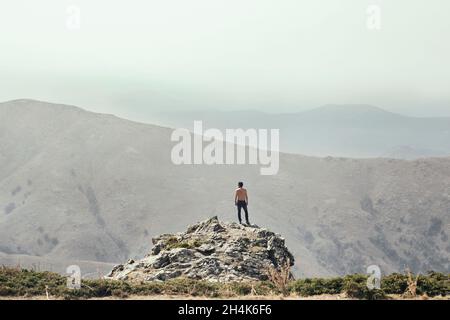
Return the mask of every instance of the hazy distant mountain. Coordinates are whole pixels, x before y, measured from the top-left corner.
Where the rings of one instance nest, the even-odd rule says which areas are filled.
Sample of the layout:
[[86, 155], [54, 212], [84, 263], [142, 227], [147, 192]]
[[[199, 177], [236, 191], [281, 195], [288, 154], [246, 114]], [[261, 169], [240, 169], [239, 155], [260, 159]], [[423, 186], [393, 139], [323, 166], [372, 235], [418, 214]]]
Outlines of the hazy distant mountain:
[[184, 127], [191, 128], [194, 120], [203, 120], [205, 127], [216, 127], [221, 129], [230, 127], [255, 128], [280, 128], [280, 146], [282, 151], [317, 156], [335, 156], [365, 158], [370, 157], [389, 157], [392, 152], [393, 157], [403, 158], [403, 153], [398, 150], [404, 148], [416, 151], [405, 153], [405, 159], [417, 158], [433, 156], [438, 157], [450, 155], [450, 118], [414, 118], [392, 113], [376, 107], [365, 105], [329, 105], [304, 112], [285, 114], [269, 114], [255, 111], [235, 112], [194, 112], [160, 113], [153, 115], [154, 123], [160, 123], [173, 127]]
[[416, 149], [412, 147], [408, 146], [398, 146], [387, 151], [382, 157], [389, 158], [401, 159], [412, 160], [421, 158], [434, 157], [444, 157], [447, 155], [443, 152], [439, 152], [431, 150], [421, 149]]
[[[450, 268], [450, 158], [410, 161], [383, 159], [360, 160], [339, 158], [319, 158], [282, 154], [279, 174], [274, 176], [260, 176], [258, 166], [174, 166], [170, 160], [171, 129], [132, 122], [108, 115], [90, 113], [74, 107], [27, 100], [17, 100], [0, 104], [0, 263], [10, 263], [19, 257], [38, 260], [41, 264], [44, 260], [72, 263], [81, 259], [91, 273], [88, 262], [119, 263], [130, 257], [140, 257], [150, 250], [152, 236], [185, 230], [188, 224], [216, 215], [222, 220], [236, 220], [232, 197], [236, 181], [243, 180], [249, 189], [250, 201], [249, 211], [252, 222], [282, 234], [296, 259], [297, 275], [330, 275], [364, 271], [368, 265], [378, 264], [384, 273], [403, 270], [407, 266], [416, 271], [436, 270], [448, 272]], [[378, 111], [381, 118], [374, 117], [372, 124], [382, 121], [389, 129], [403, 117]], [[308, 113], [311, 119], [329, 111], [325, 108]], [[391, 126], [385, 117], [392, 119]]]

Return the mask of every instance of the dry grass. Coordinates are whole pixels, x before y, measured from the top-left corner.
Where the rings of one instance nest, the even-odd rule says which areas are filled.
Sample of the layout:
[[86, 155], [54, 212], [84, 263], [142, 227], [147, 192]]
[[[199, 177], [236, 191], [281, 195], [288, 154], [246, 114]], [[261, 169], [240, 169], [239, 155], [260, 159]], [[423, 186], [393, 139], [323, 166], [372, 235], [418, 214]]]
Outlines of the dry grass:
[[406, 298], [416, 298], [417, 296], [417, 284], [419, 277], [419, 275], [416, 276], [414, 280], [413, 276], [408, 268], [406, 271], [407, 275], [407, 288], [404, 294], [402, 295]]
[[284, 296], [288, 296], [290, 292], [289, 285], [293, 278], [291, 272], [290, 262], [288, 258], [288, 260], [278, 268], [272, 267], [268, 269], [267, 274], [270, 282], [272, 282], [275, 286]]

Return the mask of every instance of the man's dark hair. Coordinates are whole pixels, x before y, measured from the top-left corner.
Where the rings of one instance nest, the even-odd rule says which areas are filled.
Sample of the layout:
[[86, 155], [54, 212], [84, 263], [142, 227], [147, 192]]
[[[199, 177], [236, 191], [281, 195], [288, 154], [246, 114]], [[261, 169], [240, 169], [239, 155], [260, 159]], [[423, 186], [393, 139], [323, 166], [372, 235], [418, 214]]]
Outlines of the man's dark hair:
[[243, 182], [238, 182], [238, 186], [241, 187], [243, 187]]

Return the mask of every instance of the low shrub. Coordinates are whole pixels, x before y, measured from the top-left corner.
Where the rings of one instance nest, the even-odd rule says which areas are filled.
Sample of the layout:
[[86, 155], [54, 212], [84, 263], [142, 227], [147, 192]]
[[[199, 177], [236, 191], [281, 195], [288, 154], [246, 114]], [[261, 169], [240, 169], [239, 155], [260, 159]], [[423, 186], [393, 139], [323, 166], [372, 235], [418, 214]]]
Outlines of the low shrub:
[[[426, 295], [431, 297], [440, 295], [445, 296], [450, 295], [450, 275], [434, 272], [430, 271], [426, 275], [412, 276], [415, 279], [417, 276], [417, 295]], [[405, 294], [408, 288], [408, 275], [396, 273], [382, 277], [381, 288], [388, 294]]]
[[367, 282], [368, 276], [362, 275], [352, 275], [350, 276], [345, 276], [343, 282], [343, 286], [342, 290], [348, 297], [352, 298], [368, 300], [376, 300], [387, 299], [385, 292], [381, 289], [369, 289], [367, 286]]
[[381, 283], [381, 288], [388, 294], [404, 294], [408, 287], [408, 276], [404, 274], [394, 273], [393, 273], [382, 278]]
[[313, 278], [311, 279], [300, 279], [292, 282], [290, 286], [290, 291], [294, 293], [298, 294], [302, 296], [306, 296], [326, 294], [339, 294], [342, 292], [343, 282], [343, 278], [332, 278], [328, 279], [322, 278]]
[[450, 275], [431, 271], [426, 275], [419, 275], [417, 285], [417, 290], [418, 294], [425, 294], [429, 296], [436, 296], [440, 295], [445, 296], [450, 296]]

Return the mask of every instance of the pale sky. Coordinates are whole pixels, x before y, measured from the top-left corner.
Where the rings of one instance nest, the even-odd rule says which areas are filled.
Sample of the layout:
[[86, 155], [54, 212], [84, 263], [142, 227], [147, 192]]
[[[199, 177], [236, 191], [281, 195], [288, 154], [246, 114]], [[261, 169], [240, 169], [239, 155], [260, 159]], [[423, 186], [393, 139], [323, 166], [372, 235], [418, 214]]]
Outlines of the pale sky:
[[[127, 118], [144, 121], [150, 112], [165, 110], [187, 110], [210, 109], [227, 110], [256, 109], [269, 112], [292, 112], [306, 110], [326, 104], [372, 104], [391, 111], [418, 116], [450, 116], [450, 0], [151, 0], [108, 1], [102, 0], [1, 0], [0, 21], [0, 101], [22, 98], [30, 98], [77, 105], [90, 110], [111, 113]], [[381, 10], [381, 30], [369, 30], [366, 24], [368, 17], [366, 11], [369, 5], [378, 5]], [[70, 5], [80, 9], [80, 28], [73, 30], [66, 26], [70, 14], [67, 10]]]

